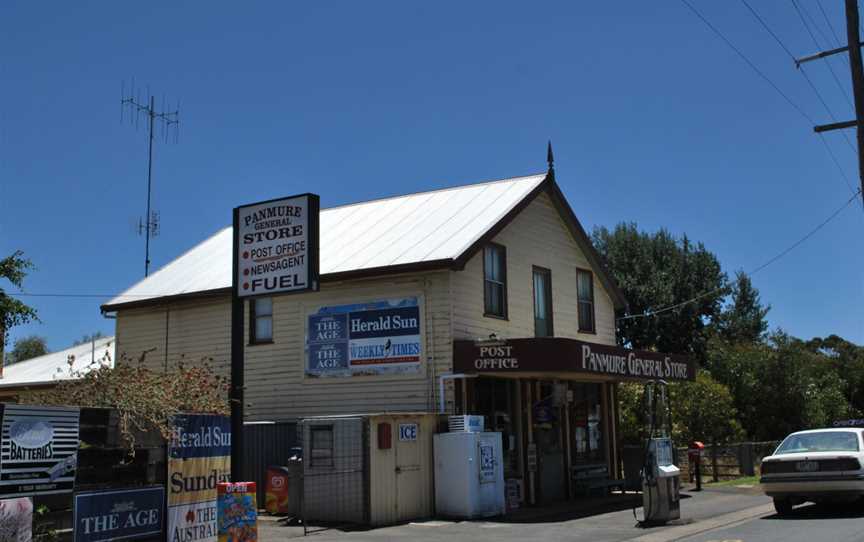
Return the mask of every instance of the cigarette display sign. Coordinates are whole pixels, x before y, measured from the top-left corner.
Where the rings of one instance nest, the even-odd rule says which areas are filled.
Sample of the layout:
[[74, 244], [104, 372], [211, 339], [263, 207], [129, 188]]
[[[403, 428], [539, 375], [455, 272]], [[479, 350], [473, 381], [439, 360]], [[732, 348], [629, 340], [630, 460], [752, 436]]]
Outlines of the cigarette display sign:
[[319, 290], [319, 227], [319, 197], [313, 194], [304, 194], [237, 207], [234, 211], [234, 284], [237, 297], [244, 297]]

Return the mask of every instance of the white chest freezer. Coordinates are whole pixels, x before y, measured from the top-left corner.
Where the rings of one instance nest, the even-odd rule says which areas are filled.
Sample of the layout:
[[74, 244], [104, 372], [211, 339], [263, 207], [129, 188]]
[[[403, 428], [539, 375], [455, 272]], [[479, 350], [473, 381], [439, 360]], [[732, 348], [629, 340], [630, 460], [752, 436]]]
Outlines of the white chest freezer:
[[503, 471], [503, 457], [501, 432], [448, 432], [434, 435], [435, 484], [436, 515], [457, 518], [471, 518], [496, 516], [505, 514], [505, 491]]

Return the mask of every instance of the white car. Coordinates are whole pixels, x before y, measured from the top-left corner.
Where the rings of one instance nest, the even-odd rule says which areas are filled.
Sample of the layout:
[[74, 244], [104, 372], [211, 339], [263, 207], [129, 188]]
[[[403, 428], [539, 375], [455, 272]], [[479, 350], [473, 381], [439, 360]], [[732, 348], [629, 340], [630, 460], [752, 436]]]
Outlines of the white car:
[[837, 427], [836, 428], [801, 431], [788, 435], [770, 457], [765, 457], [762, 462], [760, 483], [765, 494], [773, 498], [776, 511], [781, 516], [791, 512], [793, 506], [808, 501], [817, 502], [831, 500], [849, 500], [864, 497], [864, 428]]

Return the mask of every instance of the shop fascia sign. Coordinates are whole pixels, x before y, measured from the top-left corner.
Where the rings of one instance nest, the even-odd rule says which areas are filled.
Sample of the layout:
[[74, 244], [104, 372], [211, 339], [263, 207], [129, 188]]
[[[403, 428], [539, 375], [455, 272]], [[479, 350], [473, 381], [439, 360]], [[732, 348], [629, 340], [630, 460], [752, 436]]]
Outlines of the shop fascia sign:
[[634, 350], [564, 338], [526, 338], [501, 341], [454, 341], [454, 370], [461, 373], [524, 372], [571, 372], [610, 376], [625, 379], [661, 379], [673, 381], [695, 380], [695, 366], [691, 360], [681, 356], [654, 352]]
[[238, 297], [319, 291], [319, 197], [314, 194], [302, 194], [241, 206], [234, 209], [234, 291]]

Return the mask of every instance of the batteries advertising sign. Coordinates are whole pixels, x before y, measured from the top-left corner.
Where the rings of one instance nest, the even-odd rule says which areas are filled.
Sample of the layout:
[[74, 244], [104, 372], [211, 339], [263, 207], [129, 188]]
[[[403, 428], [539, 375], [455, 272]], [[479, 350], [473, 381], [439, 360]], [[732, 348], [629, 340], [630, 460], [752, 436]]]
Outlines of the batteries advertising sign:
[[76, 473], [79, 438], [79, 408], [48, 407], [5, 404], [0, 407], [2, 411], [2, 438], [0, 442], [0, 499], [7, 498], [64, 493], [72, 492]]
[[216, 508], [217, 484], [230, 481], [231, 447], [231, 426], [229, 417], [209, 415], [183, 415], [175, 418], [175, 425], [171, 441], [169, 445], [167, 514], [168, 520], [168, 542], [216, 542], [218, 533]]
[[348, 376], [415, 373], [419, 371], [421, 356], [421, 330], [420, 309], [417, 297], [411, 297], [363, 303], [319, 308], [317, 312], [308, 316], [306, 375], [312, 377], [335, 377]]
[[319, 198], [314, 193], [285, 198], [238, 207], [234, 211], [234, 283], [238, 297], [319, 290], [318, 245]]

